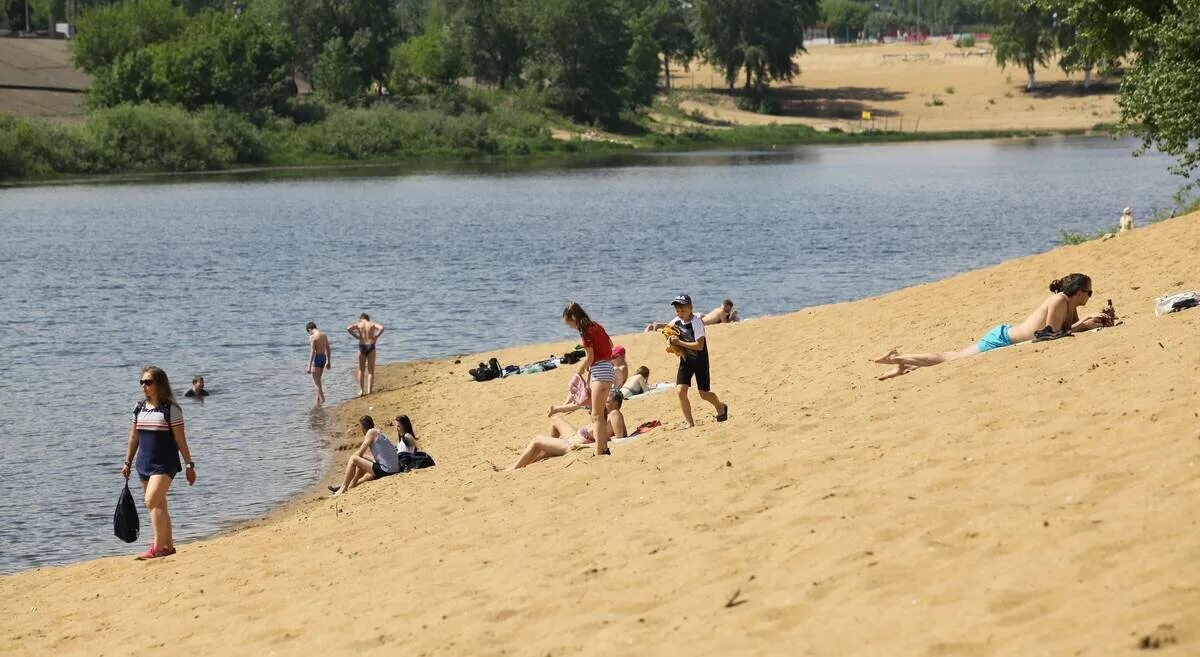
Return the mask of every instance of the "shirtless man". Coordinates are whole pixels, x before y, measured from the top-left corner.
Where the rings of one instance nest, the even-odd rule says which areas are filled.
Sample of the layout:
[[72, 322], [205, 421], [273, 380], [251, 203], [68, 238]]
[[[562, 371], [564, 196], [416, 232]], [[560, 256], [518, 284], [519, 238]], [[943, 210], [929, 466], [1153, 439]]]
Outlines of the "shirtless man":
[[[701, 317], [703, 324], [708, 325], [736, 322], [740, 320], [738, 313], [733, 307], [733, 303], [731, 299], [724, 299], [722, 306], [716, 308]], [[672, 322], [652, 322], [645, 326], [645, 332], [659, 331]]]
[[324, 371], [331, 368], [331, 350], [327, 335], [320, 331], [314, 322], [310, 322], [305, 326], [310, 338], [310, 355], [306, 372], [312, 376], [316, 389], [316, 405], [320, 407], [325, 401], [325, 396], [323, 391], [322, 378]]
[[1116, 315], [1110, 316], [1103, 313], [1080, 320], [1077, 309], [1087, 304], [1093, 294], [1091, 278], [1083, 274], [1074, 273], [1052, 282], [1049, 287], [1052, 294], [1043, 301], [1037, 309], [1018, 325], [1001, 324], [989, 331], [977, 344], [973, 344], [959, 351], [910, 354], [900, 354], [896, 348], [873, 362], [894, 365], [893, 369], [877, 378], [883, 380], [906, 374], [916, 368], [931, 366], [1023, 342], [1032, 340], [1037, 332], [1047, 328], [1060, 333], [1074, 333], [1112, 325]]
[[734, 309], [732, 300], [726, 298], [720, 307], [714, 309], [702, 317], [702, 320], [705, 325], [709, 325], [734, 322], [739, 321], [738, 312]]
[[376, 322], [372, 322], [367, 313], [361, 313], [357, 322], [347, 328], [347, 332], [358, 340], [359, 358], [358, 378], [359, 386], [358, 397], [372, 392], [375, 369], [377, 340], [384, 331], [384, 326]]

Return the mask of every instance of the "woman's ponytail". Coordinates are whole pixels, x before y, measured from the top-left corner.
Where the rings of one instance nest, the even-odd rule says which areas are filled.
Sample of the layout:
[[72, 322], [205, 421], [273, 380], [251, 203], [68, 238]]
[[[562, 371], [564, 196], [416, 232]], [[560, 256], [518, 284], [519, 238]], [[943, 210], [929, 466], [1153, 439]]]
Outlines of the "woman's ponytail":
[[1062, 279], [1056, 279], [1049, 284], [1049, 290], [1053, 293], [1058, 293], [1063, 291], [1063, 286]]

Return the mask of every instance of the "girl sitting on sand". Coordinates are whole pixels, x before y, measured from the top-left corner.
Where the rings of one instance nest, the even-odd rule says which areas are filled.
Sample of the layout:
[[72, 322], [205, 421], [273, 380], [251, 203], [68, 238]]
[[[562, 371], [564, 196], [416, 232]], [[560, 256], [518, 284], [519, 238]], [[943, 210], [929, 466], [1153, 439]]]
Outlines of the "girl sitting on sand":
[[590, 405], [597, 455], [608, 455], [608, 428], [603, 409], [615, 380], [615, 372], [611, 359], [613, 355], [613, 344], [603, 326], [593, 321], [579, 304], [572, 302], [563, 311], [563, 322], [579, 332], [581, 342], [586, 354], [579, 367], [578, 375], [588, 381], [591, 394]]
[[901, 354], [895, 348], [873, 362], [896, 366], [878, 378], [883, 380], [906, 374], [916, 368], [931, 366], [1007, 346], [1032, 340], [1037, 332], [1049, 327], [1055, 332], [1068, 332], [1073, 333], [1111, 325], [1112, 320], [1103, 314], [1090, 316], [1082, 320], [1078, 318], [1077, 308], [1085, 306], [1093, 294], [1091, 279], [1082, 273], [1072, 273], [1051, 283], [1049, 288], [1052, 293], [1037, 309], [1018, 325], [1001, 324], [989, 331], [977, 344], [973, 344], [959, 351]]
[[[343, 481], [340, 487], [329, 486], [330, 491], [338, 496], [367, 481], [392, 475], [399, 472], [399, 460], [397, 448], [380, 429], [376, 428], [372, 417], [364, 414], [358, 421], [364, 434], [364, 438], [358, 449], [348, 460]], [[371, 457], [366, 456], [369, 449]], [[407, 429], [411, 432], [411, 424]], [[405, 445], [402, 437], [401, 444]]]
[[[587, 427], [577, 429], [561, 417], [551, 417], [550, 436], [537, 436], [531, 440], [517, 461], [508, 468], [501, 468], [493, 464], [493, 468], [498, 471], [508, 471], [521, 468], [541, 460], [562, 456], [574, 449], [584, 448], [594, 440], [592, 430]], [[619, 391], [611, 391], [605, 405], [607, 414], [605, 424], [610, 436], [614, 438], [624, 438], [627, 434], [627, 429], [621, 409], [624, 399]]]

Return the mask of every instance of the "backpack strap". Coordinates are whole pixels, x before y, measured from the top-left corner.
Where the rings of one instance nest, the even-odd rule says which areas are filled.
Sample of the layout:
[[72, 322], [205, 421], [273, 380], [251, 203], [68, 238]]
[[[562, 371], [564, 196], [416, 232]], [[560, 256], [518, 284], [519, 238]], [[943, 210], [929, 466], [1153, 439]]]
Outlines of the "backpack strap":
[[[170, 426], [171, 404], [167, 403], [162, 409], [163, 416], [168, 428], [167, 429], [168, 431], [172, 431]], [[133, 412], [133, 418], [135, 425], [140, 414], [145, 408], [145, 400], [142, 400], [137, 403]]]
[[145, 402], [142, 400], [138, 401], [133, 411], [133, 418], [135, 425], [141, 411], [143, 410]]

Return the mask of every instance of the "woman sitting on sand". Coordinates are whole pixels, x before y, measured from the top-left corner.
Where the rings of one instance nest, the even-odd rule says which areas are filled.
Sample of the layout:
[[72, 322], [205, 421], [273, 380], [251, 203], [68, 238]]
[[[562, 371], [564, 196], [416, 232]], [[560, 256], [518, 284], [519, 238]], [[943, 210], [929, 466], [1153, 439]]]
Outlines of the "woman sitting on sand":
[[[583, 448], [594, 442], [591, 430], [588, 426], [577, 429], [561, 417], [551, 417], [550, 436], [537, 436], [531, 440], [517, 461], [508, 468], [501, 468], [493, 464], [493, 468], [498, 471], [508, 471], [521, 468], [541, 460], [562, 456], [574, 449]], [[621, 409], [624, 399], [619, 390], [610, 391], [606, 404], [609, 438], [623, 438], [627, 436], [627, 429]]]
[[[399, 472], [399, 460], [397, 448], [380, 429], [376, 428], [372, 417], [364, 414], [358, 421], [364, 434], [364, 438], [358, 449], [348, 460], [343, 481], [340, 487], [329, 486], [330, 491], [338, 496], [367, 481], [392, 475]], [[370, 459], [366, 455], [368, 450], [372, 453]]]
[[1037, 332], [1049, 327], [1055, 332], [1078, 332], [1111, 325], [1112, 320], [1103, 314], [1090, 316], [1082, 320], [1078, 318], [1078, 308], [1086, 305], [1093, 293], [1091, 279], [1084, 274], [1074, 273], [1051, 282], [1049, 289], [1053, 294], [1044, 300], [1040, 306], [1019, 325], [1002, 324], [989, 331], [977, 344], [973, 344], [959, 351], [901, 354], [895, 349], [873, 362], [894, 365], [893, 369], [878, 378], [884, 380], [907, 373], [918, 367], [925, 367], [959, 359], [994, 349], [1032, 340]]

